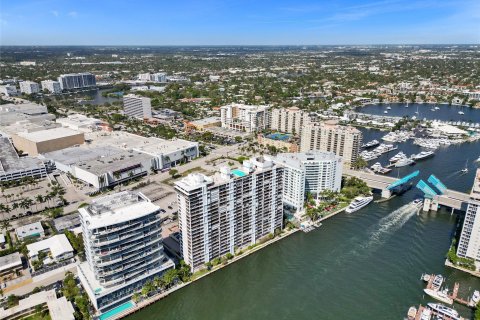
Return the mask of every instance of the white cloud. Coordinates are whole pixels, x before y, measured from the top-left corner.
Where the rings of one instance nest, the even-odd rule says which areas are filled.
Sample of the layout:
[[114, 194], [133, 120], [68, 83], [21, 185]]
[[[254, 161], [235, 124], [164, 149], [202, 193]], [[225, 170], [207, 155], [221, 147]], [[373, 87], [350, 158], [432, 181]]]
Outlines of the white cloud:
[[51, 15], [55, 15], [53, 16], [57, 17], [59, 16], [59, 12], [55, 10], [54, 10], [50, 12], [53, 14]]
[[72, 11], [67, 14], [71, 17], [77, 17], [78, 13], [76, 11]]

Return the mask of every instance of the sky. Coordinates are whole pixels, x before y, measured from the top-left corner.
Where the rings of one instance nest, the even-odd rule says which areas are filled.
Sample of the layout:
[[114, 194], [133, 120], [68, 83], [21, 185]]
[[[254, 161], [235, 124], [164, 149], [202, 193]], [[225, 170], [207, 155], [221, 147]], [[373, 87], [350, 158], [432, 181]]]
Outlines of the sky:
[[480, 44], [480, 0], [328, 0], [196, 0], [150, 0], [0, 0], [0, 45], [298, 45], [379, 44]]

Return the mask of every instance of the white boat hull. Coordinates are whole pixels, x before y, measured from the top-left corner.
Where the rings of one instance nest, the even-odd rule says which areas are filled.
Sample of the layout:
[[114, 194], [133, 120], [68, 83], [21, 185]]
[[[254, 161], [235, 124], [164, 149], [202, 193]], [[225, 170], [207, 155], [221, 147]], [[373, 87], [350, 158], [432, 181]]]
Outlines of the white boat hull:
[[424, 289], [424, 292], [431, 297], [437, 300], [446, 304], [451, 305], [453, 304], [453, 300], [450, 298], [444, 296], [440, 296], [438, 291], [435, 291], [431, 289]]

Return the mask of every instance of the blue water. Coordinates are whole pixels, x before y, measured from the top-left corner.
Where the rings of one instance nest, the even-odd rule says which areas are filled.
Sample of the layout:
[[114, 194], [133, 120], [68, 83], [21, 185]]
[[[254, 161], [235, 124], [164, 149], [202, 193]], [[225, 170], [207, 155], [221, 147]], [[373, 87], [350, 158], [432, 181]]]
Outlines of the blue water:
[[292, 136], [288, 134], [277, 133], [273, 133], [266, 136], [266, 137], [273, 140], [279, 140], [283, 141], [288, 139]]
[[115, 308], [110, 310], [107, 312], [102, 314], [99, 318], [101, 320], [106, 320], [114, 316], [131, 308], [134, 306], [134, 303], [130, 301], [127, 302]]

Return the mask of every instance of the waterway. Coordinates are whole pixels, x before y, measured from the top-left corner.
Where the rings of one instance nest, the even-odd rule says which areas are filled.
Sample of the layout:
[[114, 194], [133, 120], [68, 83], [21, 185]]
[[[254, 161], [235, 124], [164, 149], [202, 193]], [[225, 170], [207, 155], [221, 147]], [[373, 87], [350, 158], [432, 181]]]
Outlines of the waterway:
[[[454, 105], [450, 106], [446, 104], [439, 104], [435, 105], [431, 104], [409, 104], [407, 109], [405, 104], [395, 103], [393, 104], [375, 104], [357, 108], [357, 112], [374, 115], [391, 116], [403, 117], [406, 116], [411, 117], [415, 116], [419, 119], [453, 121], [460, 121], [480, 123], [480, 110], [465, 106], [458, 106]], [[441, 109], [434, 111], [430, 110], [436, 106]], [[457, 114], [459, 111], [463, 111], [464, 115]], [[389, 113], [385, 115], [384, 110]], [[390, 110], [385, 109], [390, 106]], [[418, 114], [414, 113], [418, 110]]]
[[[434, 301], [423, 294], [424, 284], [419, 280], [422, 273], [440, 273], [447, 277], [447, 284], [451, 289], [456, 281], [460, 282], [460, 297], [470, 296], [474, 289], [480, 289], [480, 280], [471, 276], [444, 266], [445, 255], [449, 247], [457, 221], [457, 216], [444, 208], [436, 213], [417, 213], [404, 209], [405, 205], [422, 194], [415, 188], [402, 195], [384, 203], [374, 203], [353, 214], [342, 213], [324, 222], [321, 227], [307, 234], [299, 232], [194, 283], [128, 318], [130, 320], [177, 319], [343, 319], [347, 320], [368, 319], [403, 319], [410, 305], [424, 304]], [[414, 166], [392, 171], [391, 176], [402, 176], [418, 169], [422, 178], [427, 178], [432, 172], [451, 189], [468, 192], [472, 186], [476, 164], [472, 161], [480, 156], [480, 142], [449, 146], [438, 150], [435, 156]], [[399, 149], [378, 159], [385, 165], [389, 157], [401, 150], [408, 154], [417, 153], [420, 148], [408, 142], [399, 145]], [[366, 141], [381, 138], [386, 132], [363, 129]], [[472, 316], [472, 312], [463, 306], [454, 305], [464, 318]], [[465, 165], [466, 159], [470, 159], [468, 175], [459, 172]]]

